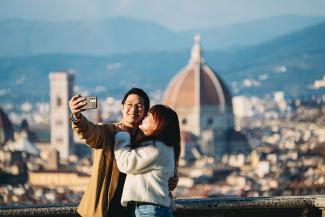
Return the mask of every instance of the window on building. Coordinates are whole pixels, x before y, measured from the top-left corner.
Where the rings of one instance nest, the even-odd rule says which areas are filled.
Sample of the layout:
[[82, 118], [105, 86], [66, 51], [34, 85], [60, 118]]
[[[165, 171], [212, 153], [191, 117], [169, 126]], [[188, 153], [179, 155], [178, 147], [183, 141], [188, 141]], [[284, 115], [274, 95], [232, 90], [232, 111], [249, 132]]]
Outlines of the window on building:
[[59, 108], [62, 104], [62, 98], [58, 96], [56, 102], [56, 104]]
[[207, 125], [209, 126], [213, 125], [214, 121], [213, 118], [208, 118], [207, 121]]

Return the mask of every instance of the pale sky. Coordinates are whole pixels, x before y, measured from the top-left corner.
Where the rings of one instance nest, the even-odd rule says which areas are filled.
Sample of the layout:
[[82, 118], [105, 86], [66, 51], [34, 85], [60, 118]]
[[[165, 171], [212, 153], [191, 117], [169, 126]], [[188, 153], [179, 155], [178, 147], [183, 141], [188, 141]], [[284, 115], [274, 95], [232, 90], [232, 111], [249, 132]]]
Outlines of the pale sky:
[[99, 0], [0, 0], [0, 19], [13, 18], [20, 18], [34, 20], [59, 21], [87, 19], [103, 19], [111, 17], [120, 16], [132, 17], [159, 23], [173, 30], [177, 31], [198, 28], [220, 26], [273, 16], [284, 15], [296, 15], [325, 16], [325, 0], [198, 0]]

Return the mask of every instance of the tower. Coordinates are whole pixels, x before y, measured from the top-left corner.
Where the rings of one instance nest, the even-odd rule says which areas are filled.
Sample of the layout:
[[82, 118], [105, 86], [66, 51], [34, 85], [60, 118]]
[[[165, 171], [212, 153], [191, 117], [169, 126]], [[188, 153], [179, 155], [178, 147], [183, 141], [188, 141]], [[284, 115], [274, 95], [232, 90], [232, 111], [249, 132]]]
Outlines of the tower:
[[73, 94], [73, 90], [74, 76], [66, 72], [53, 72], [49, 74], [50, 84], [50, 93], [51, 115], [51, 145], [55, 147], [59, 154], [61, 159], [67, 159], [69, 155], [73, 153], [73, 137], [72, 130], [68, 122], [69, 108], [68, 103]]

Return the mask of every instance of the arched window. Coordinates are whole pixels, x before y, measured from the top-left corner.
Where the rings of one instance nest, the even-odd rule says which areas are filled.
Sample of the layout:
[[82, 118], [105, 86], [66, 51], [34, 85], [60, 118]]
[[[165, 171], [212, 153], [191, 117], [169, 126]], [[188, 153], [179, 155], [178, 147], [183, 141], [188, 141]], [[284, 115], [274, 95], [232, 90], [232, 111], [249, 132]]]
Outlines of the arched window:
[[57, 107], [60, 107], [62, 104], [62, 98], [59, 96], [58, 95], [56, 102]]
[[207, 125], [209, 126], [213, 125], [214, 121], [213, 118], [208, 118], [207, 121]]

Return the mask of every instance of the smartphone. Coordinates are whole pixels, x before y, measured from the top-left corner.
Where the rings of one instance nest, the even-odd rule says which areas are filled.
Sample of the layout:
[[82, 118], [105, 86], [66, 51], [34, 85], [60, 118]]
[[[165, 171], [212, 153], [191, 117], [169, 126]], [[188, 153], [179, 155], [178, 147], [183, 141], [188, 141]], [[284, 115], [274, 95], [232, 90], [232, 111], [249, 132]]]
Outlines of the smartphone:
[[86, 99], [86, 104], [80, 109], [84, 110], [95, 109], [97, 108], [97, 97], [95, 96], [87, 96], [85, 97]]

